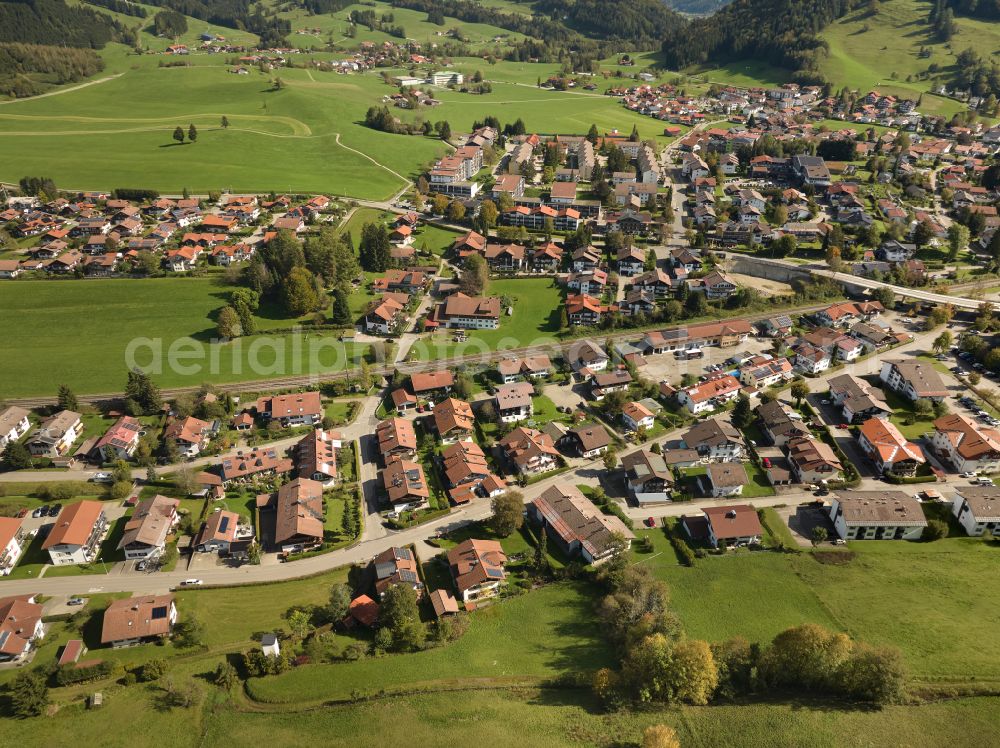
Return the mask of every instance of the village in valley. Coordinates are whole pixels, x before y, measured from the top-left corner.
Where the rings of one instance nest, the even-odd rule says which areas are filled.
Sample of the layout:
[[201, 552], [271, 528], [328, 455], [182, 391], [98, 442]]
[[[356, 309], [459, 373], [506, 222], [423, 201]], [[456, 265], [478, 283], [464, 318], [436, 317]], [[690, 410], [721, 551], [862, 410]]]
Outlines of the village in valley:
[[[323, 88], [332, 78], [368, 104], [363, 127], [423, 161], [410, 173], [396, 173], [374, 152], [351, 149], [393, 192], [356, 198], [334, 178], [327, 189], [234, 190], [221, 181], [212, 191], [136, 188], [70, 189], [43, 175], [0, 184], [0, 319], [9, 338], [0, 365], [0, 686], [21, 731], [46, 721], [46, 744], [60, 744], [78, 723], [91, 745], [113, 716], [145, 712], [171, 745], [216, 744], [244, 730], [279, 731], [281, 745], [369, 729], [425, 745], [469, 739], [459, 723], [499, 709], [525, 724], [544, 714], [524, 745], [612, 745], [679, 746], [649, 741], [656, 730], [740, 745], [809, 745], [802, 731], [755, 742], [763, 718], [745, 716], [728, 732], [694, 710], [769, 707], [855, 712], [846, 746], [884, 717], [969, 702], [983, 734], [1000, 665], [970, 635], [996, 618], [993, 573], [1000, 523], [1000, 214], [1000, 124], [982, 112], [987, 97], [935, 89], [933, 106], [893, 85], [856, 88], [789, 82], [766, 86], [667, 74], [617, 50], [603, 71], [550, 65], [522, 81], [490, 80], [498, 54], [524, 40], [473, 28], [434, 31], [434, 44], [399, 38], [393, 18], [336, 5], [350, 36], [294, 16], [296, 44], [260, 46], [207, 29], [142, 52], [165, 70], [219, 57], [228, 75]], [[589, 128], [486, 103], [455, 111], [499, 85], [603, 107]], [[203, 146], [205, 126], [185, 123], [167, 133], [178, 150]], [[446, 737], [428, 732], [456, 691], [464, 700]], [[516, 729], [490, 724], [487, 743], [519, 745]], [[942, 116], [937, 98], [960, 101], [964, 114]], [[927, 746], [944, 736], [923, 719]], [[469, 65], [456, 44], [478, 45]], [[814, 744], [838, 744], [835, 726]]]

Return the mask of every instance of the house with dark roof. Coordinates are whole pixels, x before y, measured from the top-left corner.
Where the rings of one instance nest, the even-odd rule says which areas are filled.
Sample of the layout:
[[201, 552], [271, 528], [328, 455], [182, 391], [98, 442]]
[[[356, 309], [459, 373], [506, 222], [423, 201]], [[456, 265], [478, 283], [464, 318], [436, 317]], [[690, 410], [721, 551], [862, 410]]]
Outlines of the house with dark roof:
[[952, 501], [952, 513], [970, 536], [982, 536], [986, 531], [994, 535], [1000, 534], [1000, 487], [986, 486], [961, 486], [956, 489], [956, 494]]
[[641, 506], [670, 502], [674, 478], [663, 455], [642, 449], [621, 457], [621, 465], [625, 472], [626, 487], [631, 498]]
[[560, 446], [584, 459], [592, 459], [598, 457], [607, 451], [611, 442], [611, 438], [606, 429], [598, 423], [587, 423], [569, 430], [562, 439]]
[[324, 508], [322, 484], [308, 478], [297, 478], [280, 487], [276, 493], [264, 494], [257, 497], [257, 508], [263, 511], [273, 512], [274, 522], [273, 546], [285, 552], [294, 552], [315, 547], [322, 543], [324, 538]]
[[702, 459], [708, 461], [738, 461], [744, 458], [746, 451], [746, 444], [743, 436], [730, 422], [717, 418], [712, 418], [697, 423], [681, 437], [681, 448], [695, 450]]
[[705, 495], [718, 498], [742, 495], [743, 488], [749, 481], [748, 475], [742, 463], [736, 462], [719, 462], [707, 465], [705, 476], [699, 477], [699, 482]]
[[856, 491], [851, 493], [836, 494], [830, 503], [829, 515], [838, 536], [844, 540], [919, 539], [927, 523], [918, 500], [903, 491]]

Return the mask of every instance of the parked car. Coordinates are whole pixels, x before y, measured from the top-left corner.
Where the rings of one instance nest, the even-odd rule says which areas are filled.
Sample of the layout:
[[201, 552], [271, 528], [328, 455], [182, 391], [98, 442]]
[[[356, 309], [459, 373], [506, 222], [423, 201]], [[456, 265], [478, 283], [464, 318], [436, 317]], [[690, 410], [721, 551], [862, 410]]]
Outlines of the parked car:
[[23, 518], [28, 515], [28, 510], [27, 508], [23, 508], [17, 513], [17, 518]]
[[62, 508], [62, 505], [57, 503], [51, 506], [48, 511], [48, 517], [57, 517]]
[[77, 606], [84, 605], [86, 601], [84, 598], [78, 597], [72, 597], [68, 599], [66, 604], [69, 606]]
[[92, 482], [103, 483], [112, 483], [114, 479], [112, 474], [107, 472], [98, 472], [90, 479]]
[[656, 521], [654, 517], [649, 517], [644, 520], [644, 524], [648, 527], [652, 528], [656, 526]]
[[833, 404], [831, 399], [824, 399], [822, 401], [821, 399], [821, 404], [825, 406], [829, 406]]
[[763, 466], [764, 468], [769, 469], [772, 467], [771, 461], [769, 457], [764, 457], [762, 460]]
[[180, 585], [182, 587], [199, 586], [203, 585], [203, 580], [197, 579], [191, 578], [193, 579], [187, 579], [181, 582]]

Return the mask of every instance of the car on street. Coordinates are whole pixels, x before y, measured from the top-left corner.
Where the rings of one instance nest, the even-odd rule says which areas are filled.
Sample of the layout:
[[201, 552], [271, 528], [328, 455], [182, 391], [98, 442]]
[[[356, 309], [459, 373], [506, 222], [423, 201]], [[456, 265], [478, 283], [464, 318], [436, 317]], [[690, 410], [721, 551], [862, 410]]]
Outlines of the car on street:
[[970, 471], [967, 471], [960, 474], [960, 477], [968, 479], [971, 478], [975, 478], [976, 474], [975, 473]]
[[193, 578], [184, 580], [180, 584], [180, 586], [184, 587], [199, 586], [203, 585], [203, 580]]
[[994, 486], [994, 483], [992, 479], [983, 477], [984, 478], [979, 478], [978, 482], [980, 486]]
[[77, 606], [84, 605], [86, 601], [84, 598], [78, 597], [72, 597], [68, 599], [66, 604], [69, 606]]
[[108, 472], [98, 472], [90, 479], [92, 482], [101, 483], [113, 483], [113, 475]]

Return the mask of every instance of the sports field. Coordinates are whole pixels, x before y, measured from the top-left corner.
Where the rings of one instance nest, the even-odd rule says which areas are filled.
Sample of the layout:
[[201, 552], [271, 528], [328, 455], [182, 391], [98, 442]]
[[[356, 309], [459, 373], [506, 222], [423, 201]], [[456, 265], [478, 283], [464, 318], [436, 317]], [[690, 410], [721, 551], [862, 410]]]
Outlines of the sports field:
[[[7, 354], [0, 356], [0, 397], [52, 395], [63, 382], [80, 394], [113, 392], [124, 386], [129, 344], [139, 340], [149, 341], [136, 346], [135, 359], [143, 368], [154, 361], [154, 351], [162, 351], [161, 373], [153, 372], [155, 381], [163, 387], [194, 386], [206, 381], [224, 383], [309, 373], [311, 349], [322, 344], [325, 349], [316, 351], [319, 372], [337, 371], [354, 364], [364, 347], [351, 345], [345, 349], [327, 336], [309, 332], [307, 326], [299, 336], [287, 333], [256, 336], [221, 345], [208, 342], [216, 335], [214, 314], [225, 302], [229, 288], [209, 278], [169, 278], [140, 280], [43, 281], [5, 284], [0, 297], [0, 325], [6, 331], [3, 347]], [[261, 330], [292, 327], [296, 321], [280, 317], [274, 310], [263, 306], [257, 318]], [[192, 358], [173, 367], [169, 365], [171, 345], [178, 351], [186, 338], [191, 338]]]

